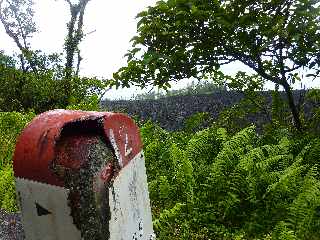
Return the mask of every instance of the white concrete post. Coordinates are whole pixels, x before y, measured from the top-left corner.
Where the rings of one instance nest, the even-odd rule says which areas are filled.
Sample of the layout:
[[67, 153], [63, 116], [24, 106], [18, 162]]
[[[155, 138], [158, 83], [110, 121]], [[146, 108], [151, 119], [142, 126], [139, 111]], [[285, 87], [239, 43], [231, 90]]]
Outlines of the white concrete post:
[[141, 141], [138, 128], [130, 118], [122, 114], [94, 112], [56, 110], [41, 114], [28, 125], [21, 135], [18, 140], [14, 157], [14, 168], [17, 196], [20, 205], [26, 240], [78, 240], [82, 239], [113, 240], [147, 240], [156, 239], [153, 231], [145, 165]]

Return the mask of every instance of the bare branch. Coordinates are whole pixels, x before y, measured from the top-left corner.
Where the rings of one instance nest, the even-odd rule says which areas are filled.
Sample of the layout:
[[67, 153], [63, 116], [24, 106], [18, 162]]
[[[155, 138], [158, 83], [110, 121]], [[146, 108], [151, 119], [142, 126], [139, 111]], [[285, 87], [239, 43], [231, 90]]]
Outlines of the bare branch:
[[14, 41], [20, 50], [22, 51], [23, 48], [19, 41], [19, 40], [16, 35], [12, 32], [6, 22], [2, 13], [2, 6], [3, 0], [0, 0], [0, 19], [4, 27], [6, 32]]
[[291, 72], [297, 70], [303, 66], [301, 65], [296, 65], [295, 67], [289, 68], [286, 70], [285, 69], [285, 73]]
[[74, 6], [73, 5], [70, 0], [64, 0], [69, 4], [70, 8]]

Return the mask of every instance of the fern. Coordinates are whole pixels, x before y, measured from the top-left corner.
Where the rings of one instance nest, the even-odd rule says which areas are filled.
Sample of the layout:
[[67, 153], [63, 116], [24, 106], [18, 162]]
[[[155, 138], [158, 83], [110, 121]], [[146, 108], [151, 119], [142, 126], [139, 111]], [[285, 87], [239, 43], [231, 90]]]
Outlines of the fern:
[[178, 220], [180, 216], [183, 212], [184, 204], [177, 202], [172, 208], [163, 210], [158, 218], [153, 221], [153, 224], [155, 232], [157, 236], [157, 239], [166, 239], [170, 235], [175, 235], [180, 233], [176, 232], [174, 232], [180, 228], [179, 225], [180, 222]]
[[209, 164], [212, 163], [214, 158], [215, 158], [219, 151], [222, 145], [224, 139], [223, 138], [224, 136], [222, 132], [221, 135], [221, 139], [218, 139], [218, 137], [214, 129], [208, 128], [198, 132], [192, 137], [188, 143], [186, 151], [187, 151], [187, 157], [191, 160], [195, 161], [193, 160], [201, 161], [205, 164]]
[[220, 128], [217, 130], [211, 127], [198, 132], [190, 139], [186, 147], [186, 155], [189, 161], [193, 163], [194, 172], [198, 172], [194, 177], [196, 181], [200, 181], [208, 176], [210, 169], [208, 166], [212, 164], [215, 158], [219, 152], [223, 144], [226, 140], [228, 138], [225, 129]]
[[247, 152], [252, 146], [254, 142], [255, 134], [254, 127], [248, 127], [238, 133], [225, 143], [224, 143], [223, 147], [215, 159], [211, 166], [209, 181], [212, 186], [217, 192], [225, 187], [228, 182], [228, 177], [240, 160], [241, 156]]
[[320, 197], [319, 199], [320, 194], [319, 167], [315, 166], [310, 169], [303, 182], [301, 192], [292, 203], [289, 208], [289, 214], [288, 221], [292, 229], [294, 229], [298, 236], [302, 239], [317, 239], [320, 235]]
[[169, 181], [168, 181], [166, 176], [160, 176], [159, 179], [158, 184], [159, 198], [162, 200], [168, 199], [170, 195], [171, 187], [169, 183]]
[[298, 240], [299, 238], [295, 235], [294, 231], [289, 228], [288, 227], [286, 223], [282, 221], [280, 221], [275, 227], [271, 236], [272, 236], [272, 240]]
[[[225, 129], [212, 126], [197, 132], [187, 131], [170, 132], [149, 121], [140, 128], [143, 139], [149, 188], [154, 225], [157, 235], [157, 239], [193, 239], [202, 240], [213, 239], [230, 240], [234, 239], [275, 240], [319, 239], [320, 233], [320, 173], [319, 169], [320, 149], [320, 140], [312, 135], [300, 137], [282, 129], [267, 133], [275, 136], [266, 135], [262, 136], [257, 135], [253, 126], [246, 128], [229, 137]], [[16, 137], [30, 117], [15, 113], [11, 115], [0, 113], [0, 207], [10, 211], [16, 211], [14, 180], [11, 161]]]
[[176, 144], [172, 144], [171, 148], [170, 149], [170, 159], [171, 161], [174, 165], [175, 170], [174, 179], [174, 184], [176, 191], [175, 193], [179, 195], [180, 199], [190, 203], [192, 203], [194, 194], [193, 191], [195, 181], [193, 175], [193, 167], [191, 161], [186, 157], [186, 153], [182, 150], [178, 148]]
[[309, 164], [311, 166], [313, 166], [315, 164], [319, 164], [320, 154], [320, 139], [318, 138], [317, 138], [313, 140], [306, 146], [305, 146], [299, 155], [299, 157], [302, 157], [304, 161], [301, 163], [305, 164]]
[[174, 220], [181, 212], [185, 204], [180, 203], [176, 203], [175, 206], [168, 210], [166, 209], [161, 212], [159, 218], [155, 219], [153, 222], [153, 224], [156, 229], [156, 230], [160, 230], [164, 228], [164, 227], [168, 227], [168, 223], [169, 225], [171, 221], [169, 220]]
[[246, 204], [243, 200], [243, 196], [246, 195], [246, 190], [248, 185], [243, 170], [237, 167], [242, 156], [252, 149], [256, 135], [255, 134], [254, 127], [250, 127], [241, 131], [226, 142], [223, 145], [221, 150], [210, 167], [210, 171], [207, 183], [209, 194], [209, 200], [212, 204], [211, 207], [215, 212], [215, 218], [220, 222], [232, 224], [236, 227], [241, 221], [241, 219], [246, 216], [241, 209]]

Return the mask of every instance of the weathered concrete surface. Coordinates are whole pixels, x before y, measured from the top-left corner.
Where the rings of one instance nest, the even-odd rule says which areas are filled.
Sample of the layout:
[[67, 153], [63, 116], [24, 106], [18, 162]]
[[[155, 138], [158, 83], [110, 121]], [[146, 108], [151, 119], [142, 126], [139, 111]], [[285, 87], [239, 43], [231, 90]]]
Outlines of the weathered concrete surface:
[[[144, 157], [142, 152], [129, 162], [129, 164], [122, 169], [109, 186], [100, 185], [91, 181], [82, 182], [86, 179], [94, 179], [96, 172], [99, 172], [99, 165], [104, 165], [109, 155], [107, 150], [103, 141], [99, 140], [98, 142], [90, 147], [89, 155], [90, 163], [86, 172], [82, 172], [81, 186], [77, 188], [83, 197], [80, 203], [82, 209], [74, 209], [81, 212], [78, 216], [71, 214], [68, 204], [68, 198], [70, 190], [60, 187], [22, 179], [17, 179], [17, 191], [21, 193], [22, 203], [22, 207], [24, 209], [24, 226], [27, 231], [26, 239], [39, 240], [68, 239], [73, 240], [86, 239], [104, 239], [117, 240], [121, 239], [144, 240], [150, 240], [155, 239], [153, 232], [150, 206]], [[98, 208], [102, 201], [109, 202], [108, 209], [110, 218], [99, 223], [105, 223], [104, 227], [108, 233], [105, 239], [100, 235], [101, 230], [95, 219], [91, 218], [106, 212]], [[20, 230], [11, 224], [10, 228], [5, 231], [0, 239], [23, 239], [21, 234], [15, 238], [8, 238], [12, 233], [16, 235]], [[80, 230], [74, 225], [74, 221], [80, 222]], [[98, 197], [105, 195], [105, 191], [108, 191], [108, 199]], [[20, 218], [14, 222], [21, 227]], [[9, 214], [4, 214], [8, 219], [8, 225], [11, 218]], [[92, 186], [97, 190], [101, 187], [100, 191], [94, 192]], [[41, 206], [40, 213], [36, 203]], [[71, 186], [72, 191], [76, 190], [74, 186]], [[45, 208], [49, 212], [43, 212]], [[79, 217], [79, 219], [72, 219], [75, 217]]]
[[123, 168], [120, 172], [109, 189], [109, 198], [111, 217], [109, 224], [110, 234], [110, 240], [151, 240], [155, 238], [153, 231], [152, 224], [151, 211], [149, 199], [149, 195], [147, 189], [147, 180], [144, 157], [141, 151], [125, 168]]
[[[103, 240], [115, 235], [114, 239], [141, 239], [148, 240], [153, 238], [152, 224], [146, 174], [142, 152], [142, 143], [137, 125], [126, 115], [107, 112], [91, 112], [60, 110], [54, 110], [39, 115], [26, 127], [18, 139], [14, 156], [13, 164], [16, 182], [17, 198], [20, 204], [24, 229], [26, 240], [62, 240], [66, 239], [75, 240]], [[127, 216], [123, 221], [118, 221], [122, 216]], [[120, 217], [114, 211], [122, 212]], [[118, 198], [112, 193], [119, 192]]]
[[73, 219], [70, 215], [70, 209], [68, 205], [68, 200], [69, 190], [62, 187], [55, 186], [38, 182], [17, 178], [16, 181], [16, 187], [20, 200], [21, 204], [20, 206], [23, 211], [23, 224], [25, 232], [25, 236], [27, 240], [47, 240], [64, 239], [77, 240], [81, 239], [81, 234], [80, 232], [73, 223]]
[[130, 118], [122, 114], [57, 110], [42, 114], [35, 118], [22, 133], [17, 142], [14, 160], [14, 168], [16, 183], [17, 198], [19, 201], [26, 240], [62, 240], [66, 239], [75, 240], [134, 239], [149, 240], [154, 238], [152, 226], [151, 213], [148, 193], [146, 172], [142, 152], [142, 144], [138, 128]]

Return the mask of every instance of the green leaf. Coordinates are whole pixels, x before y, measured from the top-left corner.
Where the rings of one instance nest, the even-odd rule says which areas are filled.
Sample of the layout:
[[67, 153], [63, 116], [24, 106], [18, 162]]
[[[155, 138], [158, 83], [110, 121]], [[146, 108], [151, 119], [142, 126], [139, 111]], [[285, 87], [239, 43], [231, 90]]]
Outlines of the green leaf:
[[317, 63], [314, 61], [309, 64], [309, 68], [313, 68]]
[[167, 3], [170, 8], [172, 8], [176, 6], [176, 0], [168, 0]]
[[166, 2], [164, 1], [159, 1], [158, 3], [157, 1], [157, 6], [159, 10], [165, 12], [169, 10], [169, 8]]
[[143, 11], [139, 13], [138, 13], [136, 17], [137, 18], [142, 18], [148, 16], [148, 11]]

